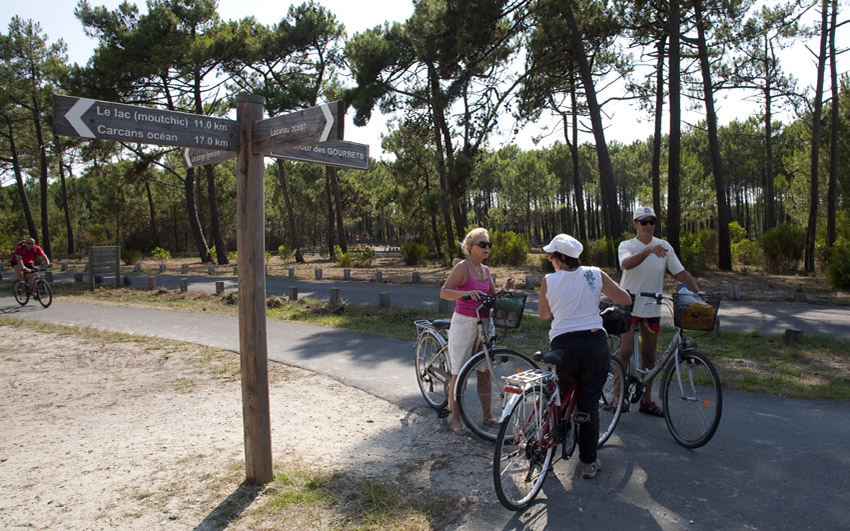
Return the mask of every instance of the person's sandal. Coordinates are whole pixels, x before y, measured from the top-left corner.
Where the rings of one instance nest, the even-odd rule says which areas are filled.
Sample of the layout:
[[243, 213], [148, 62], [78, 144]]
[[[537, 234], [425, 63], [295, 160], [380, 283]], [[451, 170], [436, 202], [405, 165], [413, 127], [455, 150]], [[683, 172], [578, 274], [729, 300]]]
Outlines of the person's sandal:
[[647, 405], [641, 404], [639, 408], [639, 412], [658, 417], [664, 417], [664, 413], [662, 409], [653, 402], [651, 402]]

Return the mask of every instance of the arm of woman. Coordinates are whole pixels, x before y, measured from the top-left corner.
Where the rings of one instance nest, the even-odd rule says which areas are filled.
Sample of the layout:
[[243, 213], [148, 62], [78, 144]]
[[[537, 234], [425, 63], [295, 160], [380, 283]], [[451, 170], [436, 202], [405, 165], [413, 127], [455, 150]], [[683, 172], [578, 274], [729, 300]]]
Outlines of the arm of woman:
[[441, 288], [440, 293], [440, 298], [444, 300], [456, 300], [468, 295], [476, 301], [479, 297], [479, 293], [477, 290], [465, 291], [456, 289], [459, 285], [463, 284], [466, 280], [467, 273], [465, 264], [462, 260], [453, 268], [449, 276]]
[[602, 293], [612, 299], [615, 304], [626, 306], [632, 304], [631, 296], [628, 292], [619, 286], [619, 284], [612, 279], [603, 271], [601, 272], [602, 280]]
[[550, 308], [546, 297], [547, 291], [547, 285], [545, 277], [541, 284], [538, 303], [538, 315], [541, 320], [546, 320], [553, 316]]

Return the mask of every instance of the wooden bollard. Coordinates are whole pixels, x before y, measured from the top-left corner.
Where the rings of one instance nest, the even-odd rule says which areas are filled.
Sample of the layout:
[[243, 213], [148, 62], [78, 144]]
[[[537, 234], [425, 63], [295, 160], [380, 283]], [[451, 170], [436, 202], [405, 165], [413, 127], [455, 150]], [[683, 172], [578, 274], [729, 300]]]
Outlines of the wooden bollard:
[[181, 274], [187, 274], [188, 272], [188, 264], [183, 264], [181, 267]]
[[95, 284], [102, 284], [103, 282], [103, 276], [101, 275], [95, 275]]
[[212, 264], [208, 266], [208, 274], [210, 275], [214, 275], [215, 273], [215, 265], [212, 265]]
[[131, 286], [132, 284], [131, 278], [127, 275], [124, 275], [123, 278], [123, 285], [127, 286]]
[[382, 271], [378, 270], [375, 275], [375, 280], [378, 282], [383, 282], [382, 275]]
[[390, 306], [390, 300], [389, 293], [387, 292], [381, 292], [377, 295], [379, 295], [379, 307], [384, 308], [389, 308]]
[[82, 283], [83, 281], [83, 274], [81, 273], [75, 273], [74, 276], [75, 283]]
[[738, 283], [730, 283], [727, 287], [727, 297], [729, 300], [736, 301], [740, 300], [740, 287]]
[[238, 267], [239, 266], [235, 265], [233, 267], [233, 276], [238, 276]]
[[451, 301], [443, 299], [439, 299], [438, 313], [443, 314], [452, 313], [454, 309], [454, 301]]
[[297, 286], [290, 286], [289, 289], [289, 300], [292, 301], [297, 301], [298, 299], [298, 290]]
[[322, 279], [323, 271], [321, 268], [316, 268], [314, 271], [315, 278], [316, 280], [320, 280]]
[[534, 276], [532, 275], [527, 275], [525, 281], [525, 289], [534, 289], [536, 285], [536, 280]]
[[180, 291], [183, 292], [187, 292], [188, 288], [188, 279], [186, 278], [181, 278], [180, 281]]
[[330, 293], [329, 302], [332, 305], [338, 305], [340, 300], [339, 295], [339, 288], [334, 287], [330, 289]]
[[785, 339], [786, 343], [796, 343], [802, 341], [803, 334], [801, 330], [797, 329], [785, 329]]
[[46, 272], [45, 273], [45, 278], [47, 281], [48, 282], [53, 282], [54, 280], [53, 273], [52, 271], [48, 271]]
[[154, 276], [148, 276], [148, 284], [147, 286], [148, 290], [154, 290], [156, 287], [156, 277]]
[[140, 263], [136, 263], [135, 265], [134, 263], [134, 272], [140, 272], [141, 270], [141, 265]]
[[216, 295], [222, 295], [224, 292], [224, 281], [216, 281], [215, 284]]
[[420, 283], [421, 279], [421, 274], [418, 272], [413, 272], [412, 275], [412, 283], [416, 284]]
[[289, 268], [288, 270], [288, 274], [289, 278], [294, 278], [295, 276], [295, 269], [293, 268]]
[[61, 265], [60, 263], [60, 271], [67, 271], [67, 265], [66, 263], [62, 263]]
[[343, 274], [344, 278], [345, 281], [349, 281], [351, 277], [351, 270], [346, 268], [346, 269], [343, 270]]
[[491, 273], [491, 277], [493, 282], [493, 285], [497, 285], [497, 276], [495, 273]]
[[794, 302], [799, 302], [803, 303], [807, 302], [807, 298], [805, 292], [804, 292], [800, 290], [796, 290], [794, 294]]

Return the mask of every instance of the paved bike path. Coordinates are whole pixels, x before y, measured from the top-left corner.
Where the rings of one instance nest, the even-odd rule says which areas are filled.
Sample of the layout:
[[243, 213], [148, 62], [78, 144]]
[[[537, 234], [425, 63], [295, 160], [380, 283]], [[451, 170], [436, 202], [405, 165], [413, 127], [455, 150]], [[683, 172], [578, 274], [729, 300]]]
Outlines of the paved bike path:
[[[613, 530], [820, 529], [850, 529], [850, 444], [850, 402], [799, 400], [727, 390], [724, 394], [724, 409], [719, 431], [706, 447], [688, 451], [672, 441], [663, 420], [632, 412], [624, 416], [611, 441], [599, 451], [604, 470], [592, 482], [578, 478], [574, 459], [556, 464], [553, 477], [547, 480], [538, 502], [520, 514], [502, 509], [492, 489], [491, 469], [481, 470], [479, 499], [452, 529], [486, 530], [499, 529], [557, 529], [572, 528]], [[322, 373], [393, 403], [413, 413], [432, 417], [435, 429], [448, 429], [424, 404], [412, 373], [412, 341], [402, 341], [295, 323], [267, 321], [269, 359]], [[58, 300], [47, 310], [29, 305], [21, 309], [11, 297], [0, 298], [0, 315], [182, 340], [238, 351], [238, 320], [234, 317], [72, 303]], [[473, 449], [486, 455], [493, 451], [490, 443], [474, 442]]]

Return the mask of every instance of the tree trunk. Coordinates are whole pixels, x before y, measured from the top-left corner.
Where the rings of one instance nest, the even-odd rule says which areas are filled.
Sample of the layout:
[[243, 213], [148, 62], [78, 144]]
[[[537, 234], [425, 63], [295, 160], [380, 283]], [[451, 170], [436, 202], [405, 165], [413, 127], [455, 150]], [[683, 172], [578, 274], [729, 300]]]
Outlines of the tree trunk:
[[305, 262], [300, 246], [300, 241], [297, 229], [292, 199], [289, 193], [288, 188], [286, 174], [283, 159], [276, 159], [277, 166], [279, 175], [279, 179], [284, 199], [288, 222], [289, 226], [290, 244], [295, 254], [296, 262], [301, 263]]
[[217, 195], [215, 181], [215, 174], [213, 165], [208, 164], [203, 166], [206, 174], [208, 187], [208, 199], [210, 208], [211, 226], [216, 254], [217, 263], [221, 265], [225, 265], [229, 263], [227, 255], [227, 250], [222, 235], [220, 225], [220, 216], [217, 204]]
[[586, 97], [594, 135], [600, 175], [600, 188], [602, 196], [603, 216], [603, 224], [605, 235], [611, 238], [619, 237], [622, 232], [622, 226], [617, 203], [613, 170], [605, 139], [600, 107], [597, 100], [592, 75], [580, 33], [569, 2], [562, 2], [560, 6], [562, 15], [565, 19], [571, 33], [572, 47], [579, 66]]
[[656, 98], [654, 122], [654, 129], [652, 155], [651, 170], [652, 196], [653, 208], [657, 215], [656, 219], [655, 234], [659, 237], [663, 232], [662, 227], [660, 181], [660, 162], [662, 142], [662, 121], [664, 97], [664, 64], [666, 44], [666, 35], [659, 40], [657, 47], [658, 58], [657, 62], [656, 83]]
[[839, 93], [837, 75], [835, 35], [837, 19], [837, 0], [832, 1], [831, 23], [829, 34], [829, 48], [832, 103], [831, 114], [829, 165], [829, 172], [827, 190], [827, 226], [826, 239], [827, 253], [831, 250], [836, 240], [836, 196], [838, 165], [838, 132], [840, 123], [839, 102]]
[[202, 227], [198, 215], [195, 193], [195, 175], [193, 167], [186, 170], [186, 178], [184, 182], [184, 189], [189, 219], [191, 229], [201, 261], [204, 263], [210, 262], [209, 249], [203, 233]]
[[153, 242], [155, 247], [161, 247], [158, 230], [156, 222], [156, 211], [149, 180], [144, 182], [148, 202], [150, 217], [150, 224]]
[[714, 176], [718, 217], [717, 225], [718, 245], [718, 266], [720, 270], [732, 271], [731, 248], [729, 229], [731, 218], [722, 166], [722, 160], [717, 130], [717, 119], [714, 105], [713, 90], [705, 31], [705, 21], [703, 16], [701, 0], [696, 0], [694, 5], [698, 35], [698, 45], [703, 82], [704, 101], [706, 109], [710, 155]]
[[823, 88], [825, 73], [825, 65], [827, 54], [829, 0], [822, 0], [821, 7], [822, 11], [820, 48], [818, 58], [816, 91], [814, 103], [811, 145], [810, 196], [808, 223], [806, 235], [805, 254], [805, 271], [812, 274], [815, 270], [815, 246], [819, 199], [818, 192], [820, 138], [822, 123]]
[[344, 223], [343, 208], [337, 168], [329, 166], [327, 168], [330, 178], [335, 206], [337, 220], [337, 225], [339, 244], [343, 253], [348, 252]]
[[36, 140], [38, 144], [40, 168], [40, 195], [42, 231], [40, 244], [48, 258], [53, 258], [51, 239], [49, 225], [49, 199], [48, 176], [48, 162], [41, 121], [41, 109], [38, 96], [34, 93], [33, 98], [33, 118], [36, 136]]
[[[772, 122], [772, 76], [767, 74], [764, 92], [765, 102], [765, 150], [766, 156], [764, 192], [765, 196], [765, 213], [764, 232], [768, 231], [776, 226], [774, 178], [773, 159]], [[769, 40], [765, 35], [765, 62], [764, 67], [766, 73], [771, 71], [770, 64], [772, 57], [768, 55]]]
[[681, 104], [680, 53], [680, 9], [678, 0], [670, 0], [669, 5], [670, 41], [669, 54], [669, 73], [670, 125], [668, 163], [668, 194], [667, 217], [667, 240], [677, 254], [681, 256], [679, 239], [681, 218], [680, 195], [681, 130]]
[[38, 240], [38, 230], [32, 214], [31, 207], [27, 195], [22, 171], [18, 155], [12, 126], [8, 123], [9, 133], [8, 137], [10, 153], [21, 205], [24, 212], [30, 236]]
[[326, 165], [326, 193], [328, 212], [328, 228], [327, 239], [330, 259], [332, 260], [336, 259], [334, 235], [334, 220], [335, 218], [334, 213], [331, 181], [330, 172], [330, 167]]
[[71, 217], [65, 173], [65, 165], [63, 159], [63, 153], [59, 141], [55, 138], [59, 163], [59, 170], [64, 218], [66, 227], [67, 239], [67, 253], [72, 256], [75, 252], [75, 239], [72, 220]]

